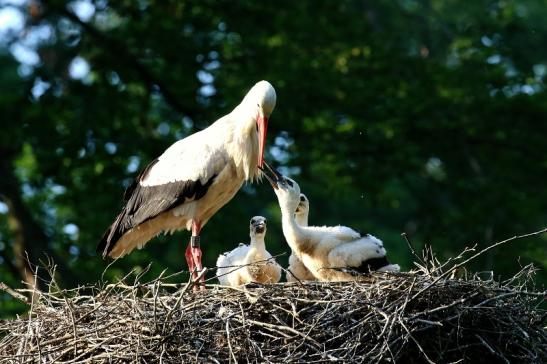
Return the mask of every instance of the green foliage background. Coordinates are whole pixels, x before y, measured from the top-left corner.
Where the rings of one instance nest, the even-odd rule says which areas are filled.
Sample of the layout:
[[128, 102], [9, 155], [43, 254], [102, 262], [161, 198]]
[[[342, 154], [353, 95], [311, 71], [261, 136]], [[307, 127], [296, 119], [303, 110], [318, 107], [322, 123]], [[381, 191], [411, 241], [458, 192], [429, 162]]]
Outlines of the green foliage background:
[[[171, 273], [184, 268], [184, 248], [189, 236], [186, 232], [155, 239], [146, 248], [112, 264], [102, 276], [108, 263], [95, 253], [96, 242], [119, 210], [123, 191], [138, 171], [175, 141], [205, 127], [237, 105], [247, 90], [258, 80], [268, 79], [277, 89], [278, 103], [270, 121], [267, 158], [297, 180], [311, 201], [311, 224], [345, 224], [378, 236], [385, 241], [392, 261], [411, 269], [411, 256], [400, 234], [406, 231], [418, 247], [428, 242], [444, 258], [474, 243], [481, 245], [546, 226], [547, 176], [547, 102], [545, 84], [547, 72], [547, 5], [541, 0], [309, 1], [192, 1], [170, 0], [24, 1], [0, 1], [0, 14], [17, 13], [23, 25], [0, 34], [0, 281], [21, 288], [21, 252], [26, 249], [33, 264], [49, 255], [59, 264], [58, 278], [65, 287], [124, 276], [134, 267], [144, 268], [152, 262], [150, 277], [167, 268]], [[290, 251], [281, 234], [279, 210], [271, 188], [266, 184], [246, 185], [209, 223], [202, 234], [206, 266], [213, 266], [218, 254], [246, 241], [250, 216], [263, 215], [269, 218], [268, 249], [274, 254]], [[474, 263], [472, 270], [493, 270], [495, 275], [507, 276], [531, 261], [540, 268], [539, 282], [546, 282], [546, 236], [503, 246]], [[22, 312], [26, 309], [0, 293], [0, 317]]]

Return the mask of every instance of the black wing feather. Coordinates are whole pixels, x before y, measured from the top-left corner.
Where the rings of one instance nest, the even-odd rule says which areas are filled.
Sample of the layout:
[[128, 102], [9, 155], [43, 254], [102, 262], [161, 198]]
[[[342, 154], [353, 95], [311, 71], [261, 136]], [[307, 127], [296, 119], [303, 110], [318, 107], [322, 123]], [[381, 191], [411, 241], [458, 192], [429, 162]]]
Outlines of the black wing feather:
[[101, 252], [105, 257], [112, 250], [118, 240], [129, 230], [148, 220], [185, 202], [186, 199], [199, 200], [205, 195], [208, 189], [214, 181], [217, 175], [213, 175], [209, 180], [203, 183], [199, 180], [195, 181], [190, 180], [184, 181], [177, 181], [155, 186], [143, 186], [139, 183], [146, 177], [152, 166], [159, 161], [156, 159], [146, 167], [126, 190], [124, 194], [124, 199], [125, 205], [122, 210], [113, 223], [103, 236], [97, 247], [97, 252]]
[[361, 265], [357, 267], [348, 267], [348, 269], [354, 272], [358, 272], [362, 274], [367, 274], [371, 272], [375, 271], [386, 266], [387, 265], [389, 265], [389, 261], [388, 261], [386, 256], [381, 257], [377, 258], [372, 258], [368, 259], [361, 263]]
[[150, 170], [159, 160], [157, 157], [155, 160], [154, 160], [150, 163], [145, 168], [133, 181], [130, 186], [128, 186], [124, 193], [124, 198], [123, 196], [124, 203], [128, 201], [139, 184], [148, 174]]

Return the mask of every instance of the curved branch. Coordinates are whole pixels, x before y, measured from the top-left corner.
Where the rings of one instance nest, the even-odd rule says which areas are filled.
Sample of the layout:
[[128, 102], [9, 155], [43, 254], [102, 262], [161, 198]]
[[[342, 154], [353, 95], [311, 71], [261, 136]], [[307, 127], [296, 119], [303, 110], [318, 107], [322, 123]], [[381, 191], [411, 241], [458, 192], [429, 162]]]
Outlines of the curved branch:
[[97, 40], [97, 42], [117, 56], [119, 60], [127, 66], [135, 70], [150, 89], [157, 87], [163, 96], [164, 100], [177, 111], [195, 120], [195, 115], [193, 111], [187, 108], [179, 102], [176, 96], [167, 86], [164, 81], [155, 76], [152, 72], [138, 61], [136, 55], [132, 54], [125, 46], [114, 39], [110, 38], [94, 27], [90, 24], [83, 21], [75, 14], [62, 5], [51, 4], [47, 1], [44, 1], [50, 11], [68, 19], [77, 24], [87, 33]]

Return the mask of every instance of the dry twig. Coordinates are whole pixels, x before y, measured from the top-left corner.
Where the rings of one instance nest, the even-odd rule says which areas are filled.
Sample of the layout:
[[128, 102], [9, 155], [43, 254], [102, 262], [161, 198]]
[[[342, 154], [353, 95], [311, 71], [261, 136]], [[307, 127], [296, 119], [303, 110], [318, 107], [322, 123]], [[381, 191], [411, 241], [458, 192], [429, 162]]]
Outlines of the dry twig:
[[427, 265], [417, 272], [393, 274], [374, 273], [361, 282], [300, 282], [296, 284], [253, 285], [235, 288], [209, 285], [207, 291], [192, 293], [189, 284], [166, 283], [163, 275], [149, 282], [138, 282], [142, 278], [131, 280], [129, 275], [117, 283], [76, 289], [62, 290], [53, 283], [49, 291], [15, 290], [0, 284], [0, 289], [25, 302], [23, 293], [32, 293], [31, 309], [25, 317], [0, 322], [0, 363], [69, 362], [327, 362], [400, 362], [411, 363], [434, 362], [517, 362], [538, 363], [547, 362], [547, 312], [542, 308], [547, 292], [531, 290], [535, 268], [528, 265], [512, 278], [502, 282], [481, 279], [479, 275], [451, 278], [451, 273], [480, 254], [465, 258], [466, 251], [446, 264]]

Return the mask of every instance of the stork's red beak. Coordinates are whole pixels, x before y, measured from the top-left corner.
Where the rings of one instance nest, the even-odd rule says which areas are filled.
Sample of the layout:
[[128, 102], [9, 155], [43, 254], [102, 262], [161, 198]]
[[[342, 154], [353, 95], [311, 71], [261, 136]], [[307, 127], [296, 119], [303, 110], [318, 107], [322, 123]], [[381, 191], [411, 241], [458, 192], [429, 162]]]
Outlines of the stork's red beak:
[[267, 117], [258, 115], [258, 121], [257, 119], [259, 144], [258, 167], [262, 169], [264, 162], [264, 155], [266, 140], [268, 121]]

